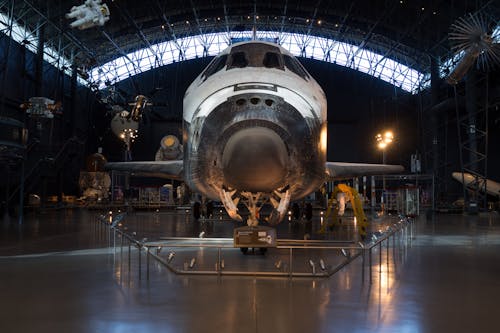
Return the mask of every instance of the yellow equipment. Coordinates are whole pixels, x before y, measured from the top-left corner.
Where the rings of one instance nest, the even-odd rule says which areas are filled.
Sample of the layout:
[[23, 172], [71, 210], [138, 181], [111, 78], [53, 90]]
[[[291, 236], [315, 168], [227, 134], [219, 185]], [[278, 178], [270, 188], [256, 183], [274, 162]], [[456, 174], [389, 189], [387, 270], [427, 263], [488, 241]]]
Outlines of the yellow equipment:
[[[362, 203], [360, 199], [359, 194], [354, 188], [350, 187], [345, 184], [338, 184], [335, 188], [333, 193], [327, 204], [327, 210], [325, 216], [325, 221], [327, 221], [331, 213], [332, 215], [332, 222], [327, 226], [332, 227], [338, 223], [338, 219], [339, 205], [334, 205], [336, 199], [339, 192], [345, 193], [348, 197], [351, 203], [358, 226], [359, 233], [362, 238], [366, 237], [366, 229], [368, 225], [368, 222], [363, 209]], [[321, 234], [325, 232], [325, 225], [323, 225], [320, 230]]]

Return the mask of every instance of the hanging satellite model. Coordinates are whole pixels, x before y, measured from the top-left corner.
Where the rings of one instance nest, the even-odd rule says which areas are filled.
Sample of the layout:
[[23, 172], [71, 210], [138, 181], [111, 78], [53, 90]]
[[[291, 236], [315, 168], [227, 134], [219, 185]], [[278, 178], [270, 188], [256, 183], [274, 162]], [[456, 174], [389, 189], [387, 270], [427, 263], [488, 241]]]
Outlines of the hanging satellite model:
[[[111, 129], [114, 134], [125, 143], [126, 150], [128, 157], [130, 154], [131, 144], [137, 136], [139, 124], [137, 121], [132, 120], [129, 116], [130, 112], [122, 109], [122, 111], [116, 113], [111, 122]], [[117, 110], [117, 105], [113, 107]], [[130, 160], [129, 158], [125, 159]]]
[[147, 105], [151, 105], [151, 103], [148, 103], [148, 100], [146, 96], [142, 95], [138, 95], [135, 99], [135, 102], [130, 104], [132, 107], [132, 109], [128, 116], [128, 117], [134, 121], [138, 122], [141, 120], [144, 110]]
[[179, 141], [177, 137], [173, 135], [166, 135], [161, 139], [160, 146], [155, 155], [155, 161], [165, 161], [183, 159], [183, 148]]
[[137, 95], [134, 103], [131, 103], [132, 107], [132, 111], [126, 111], [120, 105], [115, 105], [112, 107], [115, 114], [111, 122], [111, 128], [113, 133], [122, 140], [124, 141], [126, 149], [126, 160], [131, 160], [130, 152], [131, 150], [131, 145], [137, 137], [138, 135], [139, 122], [141, 121], [144, 110], [149, 103], [147, 98], [143, 95]]
[[45, 97], [30, 97], [29, 102], [21, 104], [20, 107], [25, 110], [28, 115], [33, 118], [46, 118], [50, 119], [54, 118], [54, 113], [58, 113], [62, 109], [61, 102], [53, 102], [55, 101]]
[[81, 5], [77, 6], [73, 6], [70, 10], [70, 12], [65, 15], [67, 19], [77, 19], [70, 24], [70, 28], [77, 28], [82, 30], [96, 26], [102, 26], [110, 19], [109, 16], [110, 14], [108, 6], [105, 4], [101, 4], [102, 0], [87, 0]]
[[455, 85], [461, 80], [476, 61], [484, 67], [492, 66], [496, 63], [500, 63], [500, 46], [499, 42], [500, 38], [500, 30], [497, 25], [498, 21], [480, 12], [457, 19], [451, 26], [449, 38], [454, 53], [454, 57], [460, 58], [454, 68], [445, 80], [450, 84]]
[[82, 195], [78, 200], [86, 202], [90, 202], [94, 201], [98, 202], [104, 199], [108, 199], [111, 180], [109, 173], [104, 171], [104, 166], [107, 162], [106, 158], [101, 153], [96, 153], [89, 156], [86, 161], [87, 170], [80, 172], [79, 185]]

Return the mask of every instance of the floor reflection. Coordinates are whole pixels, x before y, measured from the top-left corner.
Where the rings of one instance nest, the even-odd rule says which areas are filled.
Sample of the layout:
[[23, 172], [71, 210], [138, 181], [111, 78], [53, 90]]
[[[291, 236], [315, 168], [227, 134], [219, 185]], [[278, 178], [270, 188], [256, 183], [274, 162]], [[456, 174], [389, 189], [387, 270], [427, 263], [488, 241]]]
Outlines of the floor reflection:
[[[369, 255], [361, 256], [330, 278], [289, 278], [214, 276], [177, 276], [157, 262], [150, 260], [147, 280], [147, 254], [130, 245], [119, 237], [115, 238], [116, 248], [87, 251], [63, 251], [59, 249], [107, 247], [111, 238], [105, 229], [89, 222], [93, 214], [83, 211], [29, 217], [25, 226], [10, 224], [2, 229], [0, 251], [7, 253], [59, 250], [55, 253], [0, 259], [0, 292], [2, 299], [0, 306], [2, 332], [95, 332], [141, 331], [200, 332], [214, 331], [265, 332], [456, 332], [464, 331], [495, 332], [498, 325], [493, 315], [500, 292], [498, 284], [500, 253], [500, 219], [499, 215], [483, 216], [440, 215], [432, 220], [421, 220], [411, 247], [402, 246], [403, 233], [373, 249], [370, 268]], [[196, 224], [182, 213], [129, 214], [123, 224], [142, 238], [163, 235], [195, 235], [203, 231], [211, 235], [230, 235], [234, 224], [220, 219]], [[286, 252], [270, 252], [265, 256], [242, 256], [236, 249], [227, 249], [222, 252], [227, 269], [250, 265], [260, 265], [276, 271], [275, 262], [282, 260], [282, 270], [288, 259]], [[319, 214], [309, 230], [305, 225], [286, 222], [278, 227], [281, 235], [301, 239], [309, 232], [318, 237], [314, 232], [321, 222]], [[218, 252], [207, 248], [197, 252], [196, 266], [214, 268]], [[164, 248], [159, 255], [167, 257], [172, 250], [177, 253], [171, 261], [180, 267], [193, 256], [180, 250]], [[329, 232], [328, 237], [341, 239], [350, 233], [349, 227], [344, 225]], [[332, 257], [322, 252], [314, 261], [323, 258], [328, 265], [335, 265]], [[311, 251], [306, 253], [299, 265], [308, 268]], [[380, 221], [375, 221], [374, 230], [385, 227]]]

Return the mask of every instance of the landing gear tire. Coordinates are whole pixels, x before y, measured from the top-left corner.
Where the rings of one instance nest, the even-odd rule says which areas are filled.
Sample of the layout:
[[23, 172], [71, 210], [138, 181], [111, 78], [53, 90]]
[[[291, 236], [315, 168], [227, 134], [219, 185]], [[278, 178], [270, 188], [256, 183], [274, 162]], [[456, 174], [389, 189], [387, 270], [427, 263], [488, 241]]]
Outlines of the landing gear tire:
[[193, 205], [192, 212], [194, 219], [198, 220], [200, 218], [201, 214], [201, 203], [199, 202], [195, 202]]
[[240, 250], [242, 253], [246, 255], [248, 251], [248, 248], [246, 247], [241, 247]]

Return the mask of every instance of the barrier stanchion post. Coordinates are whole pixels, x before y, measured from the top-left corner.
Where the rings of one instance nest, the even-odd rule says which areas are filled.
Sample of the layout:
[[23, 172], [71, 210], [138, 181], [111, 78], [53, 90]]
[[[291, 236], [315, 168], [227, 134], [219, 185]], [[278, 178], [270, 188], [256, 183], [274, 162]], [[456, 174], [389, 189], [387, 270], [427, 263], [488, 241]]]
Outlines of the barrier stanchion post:
[[142, 250], [140, 246], [138, 246], [138, 272], [139, 280], [141, 280], [141, 250]]
[[147, 253], [146, 257], [146, 261], [147, 271], [146, 270], [147, 275], [146, 276], [147, 280], [149, 280], [149, 273], [150, 269], [149, 264], [149, 258], [150, 256], [149, 247], [146, 247]]
[[218, 253], [217, 268], [220, 274], [221, 272], [222, 274], [221, 259], [221, 249], [222, 248], [218, 247]]
[[387, 265], [389, 268], [389, 239], [390, 235], [388, 235], [386, 239], [386, 253]]
[[371, 285], [372, 283], [372, 247], [370, 247], [369, 252], [369, 273], [370, 277], [369, 279]]
[[381, 266], [382, 268], [381, 262], [382, 264], [382, 242], [384, 240], [382, 240], [380, 241], [379, 242], [379, 273], [383, 272], [382, 271]]
[[395, 242], [396, 236], [396, 231], [394, 231], [391, 236], [392, 238], [392, 253], [393, 251], [392, 255], [394, 264], [395, 264], [395, 256], [396, 240]]
[[399, 255], [400, 259], [402, 259], [404, 255], [404, 227], [402, 227], [401, 231], [400, 229], [399, 240]]
[[365, 273], [365, 249], [363, 248], [361, 248], [362, 258], [362, 283], [364, 283]]
[[130, 275], [131, 263], [131, 243], [129, 238], [128, 251], [128, 271]]

